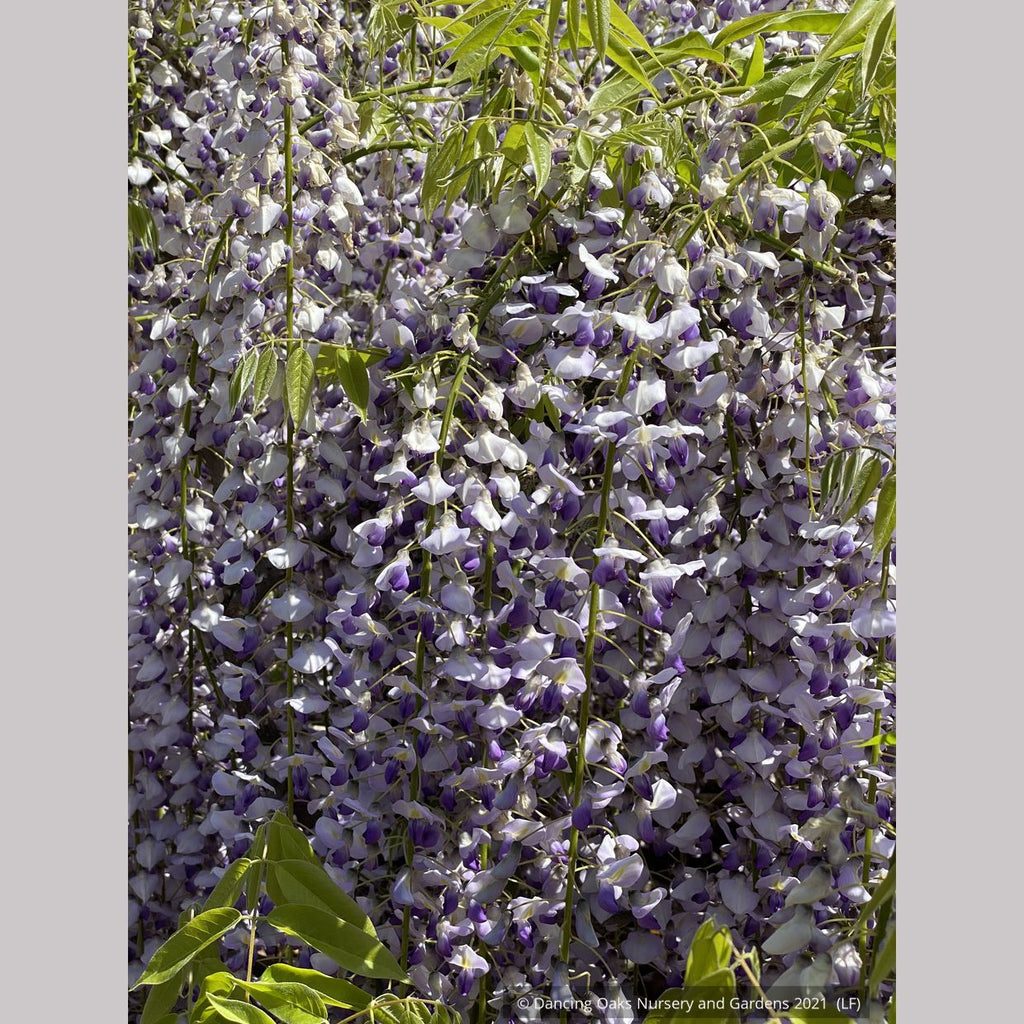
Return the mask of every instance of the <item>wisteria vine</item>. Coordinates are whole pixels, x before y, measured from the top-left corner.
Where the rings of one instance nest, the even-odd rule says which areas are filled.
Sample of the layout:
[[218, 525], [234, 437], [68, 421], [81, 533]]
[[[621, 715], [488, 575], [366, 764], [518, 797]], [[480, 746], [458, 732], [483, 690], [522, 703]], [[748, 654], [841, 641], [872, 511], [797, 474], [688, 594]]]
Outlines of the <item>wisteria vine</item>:
[[[765, 986], [863, 985], [880, 1021], [893, 988], [887, 971], [874, 970], [888, 935], [871, 897], [894, 866], [895, 306], [890, 4], [641, 0], [600, 20], [589, 3], [448, 5], [287, 0], [134, 0], [130, 28], [130, 956], [135, 974], [277, 810], [304, 828], [335, 881], [358, 902], [422, 994], [479, 1021], [509, 1020], [520, 994], [540, 991], [566, 1003], [592, 993], [618, 1004], [679, 986], [696, 929], [711, 919], [764, 958]], [[335, 973], [338, 964], [259, 925], [254, 952]], [[242, 926], [223, 937], [230, 969], [244, 969], [251, 938]]]

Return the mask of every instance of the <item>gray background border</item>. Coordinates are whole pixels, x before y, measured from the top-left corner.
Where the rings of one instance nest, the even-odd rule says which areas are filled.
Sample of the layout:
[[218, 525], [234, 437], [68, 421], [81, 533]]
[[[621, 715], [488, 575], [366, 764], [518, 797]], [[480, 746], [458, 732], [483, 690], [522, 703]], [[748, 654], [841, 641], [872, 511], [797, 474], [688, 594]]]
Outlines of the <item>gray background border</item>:
[[[0, 940], [3, 950], [6, 1021], [122, 1020], [126, 1017], [125, 620], [125, 497], [124, 150], [126, 5], [62, 2], [5, 8], [3, 194], [3, 392], [2, 531], [5, 727]], [[1018, 767], [1011, 761], [1021, 723], [1018, 610], [1011, 589], [1021, 572], [1016, 474], [1022, 374], [1019, 265], [1020, 81], [1024, 24], [1017, 4], [899, 0], [899, 283], [901, 304], [899, 553], [900, 587], [900, 1021], [1010, 1021], [1020, 912]]]

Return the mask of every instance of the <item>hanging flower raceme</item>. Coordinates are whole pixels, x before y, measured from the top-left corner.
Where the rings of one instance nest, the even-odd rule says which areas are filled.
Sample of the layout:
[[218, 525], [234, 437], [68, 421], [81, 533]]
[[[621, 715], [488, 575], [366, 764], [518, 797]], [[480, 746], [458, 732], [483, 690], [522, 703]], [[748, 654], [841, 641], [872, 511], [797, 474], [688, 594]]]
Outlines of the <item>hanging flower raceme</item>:
[[[148, 62], [127, 178], [154, 231], [135, 246], [131, 275], [129, 627], [132, 854], [130, 955], [136, 971], [277, 810], [295, 815], [335, 882], [360, 902], [421, 993], [463, 1010], [533, 992], [630, 998], [681, 983], [693, 934], [710, 916], [765, 955], [766, 984], [813, 966], [845, 979], [861, 970], [848, 928], [892, 852], [893, 780], [895, 546], [882, 494], [895, 474], [891, 218], [854, 215], [856, 195], [879, 193], [895, 176], [888, 156], [849, 157], [858, 137], [815, 116], [801, 150], [765, 167], [747, 158], [758, 110], [704, 53], [681, 59], [719, 97], [674, 104], [664, 76], [665, 131], [646, 92], [633, 96], [629, 116], [598, 101], [630, 83], [611, 63], [566, 91], [566, 117], [556, 123], [504, 49], [495, 55], [507, 105], [481, 114], [480, 93], [440, 63], [441, 21], [389, 40], [386, 18], [285, 0], [263, 5], [193, 3], [187, 45], [154, 45], [171, 8], [146, 2], [133, 20], [133, 43]], [[710, 45], [725, 25], [784, 3], [636, 4], [628, 16], [651, 45]], [[814, 37], [764, 30], [764, 59], [800, 53]], [[246, 946], [230, 936], [228, 958], [244, 970]], [[283, 940], [261, 921], [261, 953]], [[801, 182], [790, 166], [807, 160], [817, 169]], [[456, 163], [435, 162], [452, 137]], [[335, 969], [316, 951], [301, 963]]]

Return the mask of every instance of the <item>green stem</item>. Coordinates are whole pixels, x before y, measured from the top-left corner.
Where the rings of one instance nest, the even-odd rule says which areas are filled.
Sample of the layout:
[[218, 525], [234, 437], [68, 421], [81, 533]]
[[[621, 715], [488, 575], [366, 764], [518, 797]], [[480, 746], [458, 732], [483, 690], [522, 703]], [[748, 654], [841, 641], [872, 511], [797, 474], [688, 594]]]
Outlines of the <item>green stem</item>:
[[[195, 598], [192, 583], [193, 564], [185, 583], [189, 618], [188, 635], [188, 686], [189, 690], [188, 707], [188, 728], [191, 733], [194, 714], [194, 699], [195, 653], [197, 644], [213, 690], [221, 708], [228, 708], [228, 703], [218, 684], [211, 659], [200, 634], [190, 621], [195, 610]], [[189, 537], [187, 520], [189, 455], [186, 451], [182, 456], [179, 474], [179, 528], [182, 555], [192, 564], [194, 549]], [[222, 227], [211, 255], [206, 274], [208, 287], [226, 245], [227, 237], [234, 218], [229, 216]], [[194, 389], [198, 365], [198, 341], [194, 339], [190, 348], [187, 370], [189, 386]], [[190, 399], [183, 410], [182, 425], [183, 438], [190, 438], [193, 405]], [[199, 315], [205, 314], [209, 290], [199, 302]]]
[[[370, 99], [377, 99], [381, 96], [390, 96], [414, 92], [420, 89], [431, 88], [442, 88], [448, 85], [449, 79], [432, 81], [428, 80], [408, 82], [378, 90], [357, 93], [352, 96], [353, 101], [360, 102]], [[325, 118], [324, 111], [311, 116], [297, 126], [298, 132], [303, 134], [323, 122]]]
[[730, 179], [726, 193], [711, 204], [702, 216], [693, 217], [688, 227], [674, 244], [677, 252], [681, 250], [705, 222], [710, 221], [711, 213], [718, 213], [733, 196], [741, 183], [757, 170], [766, 168], [771, 161], [798, 147], [806, 138], [807, 134], [803, 133], [767, 151]]
[[[254, 909], [250, 914], [250, 928], [248, 946], [246, 973], [246, 983], [252, 982], [252, 973], [254, 958], [257, 914]], [[249, 992], [245, 991], [245, 1001], [250, 1002]]]
[[[294, 323], [294, 243], [292, 125], [292, 108], [287, 102], [284, 106], [284, 177], [286, 222], [285, 241], [290, 255], [285, 266], [286, 282], [286, 360], [291, 357], [295, 346]], [[287, 420], [286, 437], [287, 468], [286, 483], [286, 528], [289, 536], [294, 533], [294, 445], [295, 425], [290, 413], [286, 413]], [[294, 629], [292, 623], [286, 623], [286, 694], [289, 699], [294, 695], [294, 671], [290, 663], [294, 652]], [[290, 703], [286, 706], [287, 726], [287, 752], [290, 759], [295, 751], [294, 711]], [[294, 821], [294, 768], [289, 759], [287, 771], [287, 814]], [[289, 59], [288, 39], [281, 39], [283, 64], [287, 66]], [[286, 570], [286, 584], [290, 587], [294, 570], [289, 566]]]
[[485, 558], [483, 572], [484, 591], [483, 606], [483, 612], [485, 617], [490, 613], [493, 595], [493, 577], [494, 547], [493, 539], [488, 535], [485, 550]]
[[[552, 63], [556, 49], [555, 42], [558, 21], [562, 6], [562, 0], [547, 0], [548, 4], [547, 15], [547, 25], [544, 66], [543, 64], [543, 73], [539, 82], [535, 104], [531, 120], [537, 122], [541, 120], [545, 92], [550, 79]], [[569, 2], [577, 2], [577, 0], [569, 0]]]
[[129, 156], [137, 157], [150, 163], [169, 174], [180, 182], [199, 194], [198, 188], [191, 180], [159, 158], [148, 152], [141, 150], [129, 150]]
[[487, 997], [487, 975], [485, 974], [479, 977], [479, 992], [477, 1008], [477, 1024], [489, 1024], [488, 1016]]
[[[739, 477], [739, 452], [735, 425], [731, 417], [726, 413], [724, 417], [727, 444], [730, 456], [731, 474], [736, 504], [735, 519], [742, 543], [746, 540], [748, 529], [746, 519], [740, 512], [743, 495]], [[744, 631], [744, 639], [747, 667], [752, 669], [756, 662], [754, 640], [749, 632]], [[702, 311], [699, 328], [702, 337], [706, 342], [711, 340], [710, 330]], [[749, 589], [746, 589], [744, 599], [745, 612], [748, 619], [753, 613], [752, 600]], [[717, 353], [712, 356], [712, 366], [716, 372], [722, 372], [723, 368], [720, 357]]]
[[[600, 585], [592, 581], [589, 592], [588, 626], [584, 652], [584, 688], [580, 703], [571, 806], [573, 810], [578, 806], [583, 788], [585, 764], [585, 746], [589, 720], [600, 597]], [[575, 882], [579, 848], [579, 830], [570, 822], [570, 843], [567, 868], [566, 894], [560, 954], [562, 963], [568, 964], [573, 928], [573, 909]], [[606, 534], [610, 508], [610, 496], [618, 445], [616, 441], [610, 440], [606, 451], [594, 545], [595, 549], [602, 546]], [[636, 349], [630, 356], [622, 371], [615, 393], [616, 398], [621, 400], [627, 390], [640, 349]]]
[[[459, 359], [446, 402], [439, 437], [439, 447], [434, 457], [434, 462], [438, 469], [442, 469], [447, 442], [455, 407], [470, 360], [470, 353], [466, 352]], [[414, 675], [417, 687], [420, 691], [424, 690], [426, 647], [428, 641], [420, 629], [417, 634]], [[429, 596], [432, 574], [432, 557], [429, 551], [422, 550], [423, 557], [419, 593], [421, 600]], [[401, 962], [405, 964], [408, 954], [411, 930], [410, 908], [406, 906], [403, 910], [401, 948]], [[410, 774], [410, 800], [418, 800], [422, 775], [417, 761]], [[406, 864], [411, 867], [415, 855], [411, 838], [407, 833], [403, 841]], [[424, 522], [424, 537], [434, 530], [436, 507], [431, 505]], [[420, 706], [420, 696], [416, 696], [417, 712]]]
[[545, 198], [526, 231], [522, 233], [499, 264], [484, 286], [480, 293], [475, 313], [478, 326], [482, 327], [490, 310], [497, 301], [500, 292], [502, 275], [525, 245], [535, 229], [546, 217], [548, 213], [561, 197], [566, 188], [562, 187], [554, 196]]
[[407, 141], [377, 143], [360, 149], [350, 151], [339, 158], [337, 162], [344, 164], [352, 163], [364, 156], [388, 150], [402, 150], [423, 151], [427, 149], [426, 145], [415, 140], [405, 140]]
[[[865, 831], [861, 883], [865, 888], [869, 885], [874, 833], [870, 826], [866, 826]], [[873, 718], [872, 739], [877, 741], [870, 746], [869, 763], [872, 767], [879, 763], [881, 752], [881, 709], [876, 709]], [[883, 602], [887, 598], [891, 549], [891, 542], [884, 549], [880, 585]], [[863, 976], [867, 977], [867, 948], [869, 936], [869, 928], [865, 925], [860, 936], [860, 952]], [[875, 660], [877, 669], [881, 669], [887, 662], [885, 651], [885, 638], [880, 638]], [[877, 794], [877, 778], [871, 774], [868, 783], [867, 803], [874, 804]], [[875, 688], [881, 687], [876, 673]]]
[[798, 333], [801, 358], [801, 380], [803, 392], [805, 420], [805, 472], [808, 495], [809, 507], [812, 518], [816, 518], [816, 512], [813, 494], [811, 471], [811, 416], [810, 397], [808, 385], [806, 341], [805, 304], [807, 284], [805, 279], [800, 288], [798, 300], [799, 304], [798, 317]]

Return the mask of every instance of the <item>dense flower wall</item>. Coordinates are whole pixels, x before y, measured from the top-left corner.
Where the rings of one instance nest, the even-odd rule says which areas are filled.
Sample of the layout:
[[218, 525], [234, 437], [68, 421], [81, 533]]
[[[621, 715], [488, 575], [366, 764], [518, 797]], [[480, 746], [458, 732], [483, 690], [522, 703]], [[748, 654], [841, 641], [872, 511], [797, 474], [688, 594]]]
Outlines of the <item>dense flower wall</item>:
[[[521, 991], [634, 997], [679, 984], [694, 930], [711, 918], [762, 951], [768, 979], [807, 985], [856, 977], [859, 961], [849, 925], [893, 851], [892, 760], [879, 738], [893, 732], [895, 545], [874, 545], [878, 482], [894, 472], [894, 221], [865, 202], [891, 193], [895, 169], [883, 154], [856, 155], [828, 122], [810, 126], [818, 175], [786, 186], [740, 171], [739, 150], [755, 136], [740, 98], [677, 111], [679, 130], [696, 141], [691, 214], [679, 212], [688, 191], [656, 145], [632, 143], [614, 179], [600, 154], [584, 177], [570, 181], [570, 135], [552, 131], [542, 178], [539, 157], [497, 190], [422, 207], [427, 152], [414, 121], [440, 136], [480, 108], [453, 87], [416, 83], [410, 46], [424, 59], [440, 42], [424, 22], [376, 57], [372, 10], [361, 4], [193, 2], [174, 38], [182, 4], [134, 3], [131, 34], [140, 68], [128, 174], [133, 199], [151, 216], [155, 235], [136, 243], [130, 268], [130, 954], [135, 972], [274, 810], [291, 810], [336, 880], [367, 912], [420, 991], [469, 1012], [483, 992], [497, 1013]], [[630, 17], [653, 45], [698, 32], [710, 41], [731, 20], [788, 7], [785, 2], [639, 2]], [[838, 479], [870, 450], [878, 471], [860, 506], [824, 487], [823, 471]], [[580, 90], [566, 99], [566, 123], [610, 135], [625, 125], [621, 112], [592, 115]], [[813, 56], [822, 44], [807, 32], [770, 35], [765, 55]], [[297, 350], [317, 369], [307, 407], [290, 379]], [[229, 966], [243, 966], [248, 933], [228, 935]], [[508, 77], [528, 110], [530, 83]], [[825, 187], [827, 175], [848, 182], [842, 198]], [[257, 956], [280, 936], [259, 931]]]

